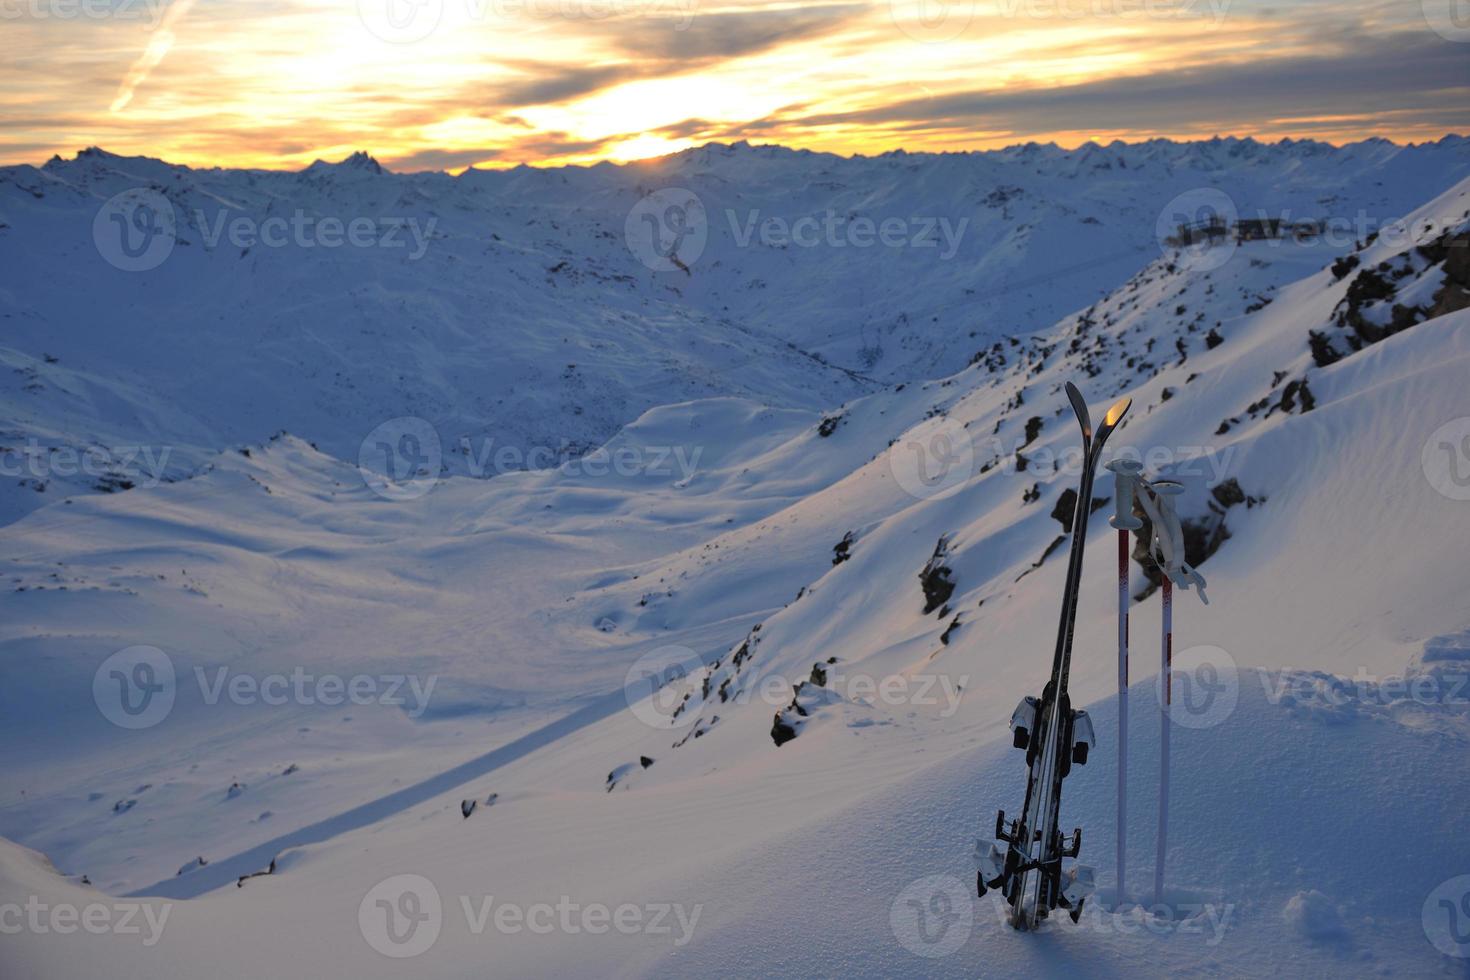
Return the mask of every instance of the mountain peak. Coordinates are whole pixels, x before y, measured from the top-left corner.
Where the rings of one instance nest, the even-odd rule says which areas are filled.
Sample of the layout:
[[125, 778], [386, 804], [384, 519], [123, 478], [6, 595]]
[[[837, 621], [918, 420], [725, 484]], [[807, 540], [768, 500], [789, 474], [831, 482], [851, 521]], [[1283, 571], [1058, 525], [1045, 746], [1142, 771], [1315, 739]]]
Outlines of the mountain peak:
[[377, 175], [388, 173], [370, 153], [359, 150], [338, 162], [332, 163], [318, 159], [305, 169], [306, 173], [339, 172], [360, 173]]
[[375, 158], [366, 152], [359, 150], [341, 162], [339, 166], [358, 169], [368, 170], [375, 173], [383, 173], [384, 169]]
[[67, 163], [81, 163], [90, 161], [100, 163], [105, 163], [123, 160], [121, 156], [96, 146], [89, 146], [77, 152], [74, 158], [70, 162], [57, 153], [47, 162], [46, 166], [59, 165]]

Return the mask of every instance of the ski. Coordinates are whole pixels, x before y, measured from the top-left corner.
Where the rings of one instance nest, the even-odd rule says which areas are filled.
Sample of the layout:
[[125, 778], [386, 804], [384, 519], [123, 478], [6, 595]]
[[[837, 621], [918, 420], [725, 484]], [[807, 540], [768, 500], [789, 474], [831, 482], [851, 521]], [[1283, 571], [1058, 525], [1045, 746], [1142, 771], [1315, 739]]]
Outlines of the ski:
[[976, 852], [978, 893], [983, 896], [988, 888], [998, 888], [1009, 905], [1011, 925], [1022, 930], [1032, 929], [1055, 908], [1067, 909], [1075, 922], [1080, 915], [1083, 901], [1092, 888], [1092, 869], [1076, 865], [1063, 875], [1062, 860], [1079, 856], [1081, 843], [1080, 827], [1069, 838], [1058, 830], [1061, 785], [1074, 764], [1083, 765], [1095, 740], [1087, 712], [1071, 709], [1068, 686], [1075, 620], [1094, 477], [1105, 441], [1125, 415], [1131, 402], [1127, 397], [1115, 402], [1094, 434], [1085, 400], [1076, 386], [1068, 382], [1065, 389], [1082, 431], [1083, 464], [1071, 525], [1072, 538], [1050, 679], [1040, 698], [1024, 697], [1011, 718], [1014, 746], [1025, 749], [1029, 772], [1022, 816], [1007, 822], [1004, 811], [998, 813], [995, 830], [996, 841], [979, 840]]

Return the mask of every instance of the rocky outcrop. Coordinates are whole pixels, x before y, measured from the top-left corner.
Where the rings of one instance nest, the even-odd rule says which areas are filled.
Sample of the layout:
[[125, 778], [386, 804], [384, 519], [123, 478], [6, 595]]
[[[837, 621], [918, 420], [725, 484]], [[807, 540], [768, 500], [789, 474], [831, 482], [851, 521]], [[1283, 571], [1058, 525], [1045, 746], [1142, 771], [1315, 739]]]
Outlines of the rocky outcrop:
[[922, 589], [925, 600], [923, 611], [926, 615], [944, 606], [954, 592], [956, 586], [952, 570], [947, 563], [948, 539], [941, 536], [931, 557], [919, 574]]

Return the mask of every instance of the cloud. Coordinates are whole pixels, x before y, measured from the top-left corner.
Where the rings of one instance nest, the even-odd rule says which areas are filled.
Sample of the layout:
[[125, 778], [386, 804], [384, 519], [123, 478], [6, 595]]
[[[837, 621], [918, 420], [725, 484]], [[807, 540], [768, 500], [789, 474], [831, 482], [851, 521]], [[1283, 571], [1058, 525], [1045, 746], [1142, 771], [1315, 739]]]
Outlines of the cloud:
[[499, 159], [505, 152], [503, 148], [476, 148], [472, 149], [421, 149], [405, 154], [386, 157], [383, 162], [391, 170], [401, 173], [408, 173], [427, 170], [451, 170]]
[[596, 152], [608, 145], [622, 140], [628, 135], [597, 139], [577, 139], [565, 133], [549, 133], [527, 140], [516, 141], [514, 149], [521, 159], [531, 161], [540, 158], [587, 154]]
[[668, 67], [677, 67], [690, 62], [703, 63], [749, 56], [789, 43], [829, 34], [848, 25], [869, 13], [871, 8], [860, 3], [767, 10], [699, 14], [682, 29], [659, 29], [656, 22], [624, 20], [612, 22], [608, 33], [615, 46], [630, 56], [661, 61]]
[[511, 108], [565, 102], [619, 84], [646, 76], [651, 67], [626, 64], [595, 67], [580, 67], [568, 68], [555, 65], [521, 63], [523, 67], [532, 77], [498, 86], [493, 91], [493, 100], [496, 105]]
[[1470, 124], [1470, 49], [1465, 45], [1407, 34], [1388, 38], [1353, 38], [1332, 54], [1284, 56], [1127, 76], [1069, 85], [969, 91], [891, 102], [851, 112], [809, 114], [784, 113], [750, 124], [765, 129], [795, 125], [809, 127], [898, 124], [961, 131], [978, 127], [1021, 134], [1123, 130], [1163, 132], [1192, 131], [1200, 124], [1220, 120], [1248, 127], [1279, 116], [1312, 117], [1351, 113], [1374, 118], [1406, 113], [1416, 120], [1462, 130]]
[[631, 17], [596, 23], [596, 31], [623, 60], [597, 65], [570, 65], [533, 61], [501, 61], [499, 66], [523, 72], [526, 78], [490, 87], [490, 104], [505, 109], [569, 102], [631, 81], [681, 75], [831, 32], [870, 12], [864, 5], [843, 4], [775, 10], [701, 14], [683, 28], [672, 28], [661, 18]]

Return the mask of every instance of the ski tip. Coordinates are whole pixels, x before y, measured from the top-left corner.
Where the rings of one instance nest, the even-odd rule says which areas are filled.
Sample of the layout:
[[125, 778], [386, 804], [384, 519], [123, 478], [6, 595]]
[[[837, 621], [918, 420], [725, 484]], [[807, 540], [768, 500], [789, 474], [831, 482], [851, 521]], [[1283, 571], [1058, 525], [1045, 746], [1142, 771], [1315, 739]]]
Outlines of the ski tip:
[[1082, 429], [1085, 440], [1092, 437], [1092, 428], [1085, 398], [1075, 384], [1069, 381], [1065, 385], [1065, 390], [1072, 407]]
[[1118, 424], [1131, 406], [1131, 398], [1125, 396], [1114, 403], [1109, 409], [1105, 417], [1104, 425], [1111, 429]]

